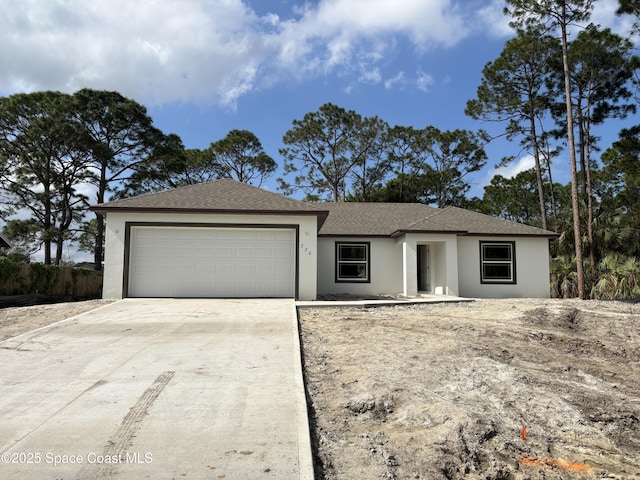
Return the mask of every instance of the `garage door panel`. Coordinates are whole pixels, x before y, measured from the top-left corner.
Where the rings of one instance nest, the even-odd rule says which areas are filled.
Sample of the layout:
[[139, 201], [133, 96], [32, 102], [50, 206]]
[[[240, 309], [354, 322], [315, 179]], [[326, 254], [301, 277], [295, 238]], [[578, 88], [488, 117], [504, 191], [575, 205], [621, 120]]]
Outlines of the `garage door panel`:
[[293, 253], [291, 248], [285, 248], [281, 247], [275, 249], [275, 256], [282, 259], [291, 257]]
[[267, 248], [256, 248], [256, 257], [261, 258], [273, 258], [274, 254], [273, 249]]
[[268, 297], [272, 296], [291, 297], [295, 296], [295, 231], [291, 229], [238, 229], [216, 228], [132, 227], [131, 232], [129, 268], [129, 296], [220, 297]]
[[236, 250], [236, 257], [241, 258], [250, 258], [254, 256], [255, 256], [255, 248], [248, 247], [242, 248], [244, 247], [237, 247]]
[[254, 230], [238, 230], [237, 235], [236, 233], [235, 239], [240, 241], [245, 240], [255, 240], [258, 233]]

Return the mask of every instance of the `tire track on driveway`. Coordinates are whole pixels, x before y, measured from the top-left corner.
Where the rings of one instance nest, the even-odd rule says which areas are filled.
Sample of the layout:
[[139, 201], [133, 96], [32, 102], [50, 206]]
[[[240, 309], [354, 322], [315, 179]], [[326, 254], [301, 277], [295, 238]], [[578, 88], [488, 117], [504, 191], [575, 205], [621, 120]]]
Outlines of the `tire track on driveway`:
[[[114, 434], [108, 442], [102, 453], [103, 457], [117, 460], [112, 463], [88, 463], [83, 466], [75, 476], [76, 480], [95, 479], [108, 477], [114, 474], [117, 467], [120, 463], [124, 462], [123, 458], [126, 451], [132, 446], [133, 440], [142, 426], [142, 422], [144, 417], [172, 378], [174, 377], [176, 371], [167, 371], [157, 377], [149, 388], [143, 393], [135, 404], [124, 418]], [[91, 471], [97, 469], [91, 476]]]

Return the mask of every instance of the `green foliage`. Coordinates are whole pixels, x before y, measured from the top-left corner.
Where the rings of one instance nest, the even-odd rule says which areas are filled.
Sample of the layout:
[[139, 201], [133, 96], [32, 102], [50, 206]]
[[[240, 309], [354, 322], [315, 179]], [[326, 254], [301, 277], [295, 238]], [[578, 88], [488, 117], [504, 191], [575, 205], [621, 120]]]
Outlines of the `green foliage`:
[[17, 94], [0, 100], [0, 185], [11, 207], [3, 211], [6, 220], [17, 211], [22, 209], [31, 213], [30, 221], [37, 223], [44, 248], [45, 263], [52, 263], [52, 244], [56, 242], [58, 249], [56, 262], [60, 261], [63, 243], [68, 237], [69, 228], [78, 218], [86, 206], [86, 197], [78, 191], [77, 186], [91, 177], [92, 173], [87, 169], [84, 131], [71, 119], [72, 105], [71, 96], [56, 92], [37, 92], [28, 94]]
[[633, 299], [640, 298], [640, 260], [635, 257], [626, 257], [617, 253], [610, 253], [601, 260], [598, 266], [599, 277], [595, 285], [592, 290], [592, 297], [598, 299], [612, 300]]
[[212, 158], [212, 166], [218, 178], [231, 178], [241, 182], [252, 184], [259, 186], [276, 171], [277, 164], [270, 156], [266, 154], [259, 140], [252, 132], [245, 130], [231, 130], [224, 138], [216, 142], [212, 143], [208, 151]]
[[71, 273], [72, 283], [66, 285], [65, 293], [71, 295], [75, 295], [77, 291], [78, 287], [78, 280], [83, 277], [86, 278], [95, 273], [94, 271], [82, 268], [72, 268]]
[[551, 274], [551, 296], [554, 298], [574, 298], [578, 296], [578, 283], [576, 267], [576, 261], [575, 256], [560, 256], [552, 259], [550, 268]]
[[565, 26], [586, 21], [590, 18], [593, 6], [595, 0], [506, 0], [507, 6], [503, 11], [512, 17], [511, 26], [516, 27], [546, 25], [550, 29], [559, 26]]
[[20, 270], [22, 266], [21, 264], [5, 256], [0, 256], [0, 279], [7, 280], [15, 276]]
[[30, 293], [35, 293], [50, 294], [57, 283], [60, 273], [60, 267], [51, 265], [46, 265], [39, 263], [30, 263], [31, 270], [30, 273], [30, 288], [29, 286]]
[[80, 295], [90, 297], [98, 297], [102, 283], [102, 274], [93, 270], [78, 268], [61, 267], [39, 263], [29, 263], [11, 258], [0, 256], [0, 295], [13, 295], [37, 293], [47, 295]]
[[244, 130], [232, 130], [222, 139], [212, 143], [207, 149], [184, 149], [181, 140], [175, 135], [169, 135], [155, 147], [152, 154], [126, 181], [124, 187], [117, 192], [116, 197], [122, 198], [200, 183], [222, 178], [229, 178], [259, 186], [276, 170], [277, 164], [264, 150], [258, 138], [251, 132]]
[[622, 211], [632, 224], [640, 227], [640, 125], [621, 132], [620, 139], [604, 152], [602, 159], [604, 166], [602, 171], [601, 180], [604, 185], [602, 196], [604, 201], [610, 211]]
[[82, 227], [82, 231], [77, 241], [79, 251], [82, 251], [90, 253], [94, 252], [97, 236], [97, 220], [94, 218], [89, 221], [84, 223]]
[[[504, 135], [509, 139], [519, 138], [521, 145], [531, 151], [534, 160], [537, 197], [531, 198], [532, 205], [537, 205], [541, 226], [547, 229], [547, 214], [545, 202], [544, 170], [543, 161], [546, 142], [545, 121], [553, 98], [552, 93], [547, 87], [551, 71], [552, 59], [559, 56], [560, 45], [556, 38], [548, 34], [538, 26], [530, 26], [525, 30], [519, 30], [516, 37], [506, 42], [501, 55], [494, 61], [489, 63], [484, 67], [482, 81], [477, 91], [477, 99], [468, 101], [465, 113], [476, 119], [500, 122], [504, 125]], [[546, 153], [548, 177], [551, 177], [550, 151]], [[501, 165], [508, 163], [516, 157], [512, 156], [502, 160]]]
[[429, 127], [418, 132], [416, 149], [420, 154], [421, 162], [420, 166], [425, 180], [428, 193], [424, 203], [432, 204], [440, 208], [450, 205], [457, 205], [462, 202], [470, 186], [463, 178], [469, 174], [478, 171], [486, 164], [487, 158], [484, 148], [484, 132], [475, 133], [467, 130], [458, 129], [447, 131], [442, 131], [434, 127]]
[[279, 150], [284, 160], [284, 174], [299, 173], [291, 183], [282, 178], [278, 179], [281, 189], [286, 195], [302, 189], [306, 194], [329, 198], [334, 201], [344, 200], [347, 193], [347, 180], [355, 165], [366, 160], [369, 150], [369, 145], [363, 137], [368, 136], [367, 125], [371, 123], [352, 110], [348, 110], [330, 103], [321, 106], [318, 111], [305, 114], [302, 120], [294, 120], [292, 128], [283, 136], [284, 147]]
[[[176, 135], [168, 136], [155, 127], [144, 106], [113, 91], [99, 91], [88, 89], [83, 89], [73, 94], [73, 119], [80, 127], [85, 139], [83, 153], [90, 165], [90, 171], [94, 173], [90, 180], [95, 186], [97, 190], [95, 199], [97, 203], [103, 203], [108, 192], [112, 191], [117, 184], [131, 182], [134, 172], [145, 169], [149, 164], [159, 157], [165, 158], [173, 153], [183, 150], [182, 143]], [[104, 232], [105, 232], [104, 218], [96, 213], [96, 238], [94, 250], [94, 267], [99, 271], [102, 267]]]
[[376, 117], [362, 118], [356, 112], [348, 111], [331, 104], [325, 104], [316, 112], [309, 113], [300, 121], [294, 121], [294, 126], [282, 139], [287, 146], [280, 151], [285, 158], [285, 173], [299, 173], [292, 184], [280, 178], [280, 189], [287, 194], [301, 189], [310, 197], [340, 201], [417, 201], [442, 207], [463, 204], [470, 186], [465, 177], [482, 169], [487, 160], [484, 146], [486, 139], [484, 133], [458, 129], [443, 131], [431, 126], [421, 129], [397, 126], [392, 128]]
[[484, 213], [509, 220], [541, 227], [540, 211], [538, 207], [538, 198], [536, 172], [532, 170], [527, 170], [510, 179], [497, 175], [492, 178], [490, 184], [484, 187], [484, 197], [486, 208]]
[[619, 7], [615, 14], [620, 15], [628, 14], [636, 17], [635, 23], [633, 25], [632, 29], [633, 33], [638, 33], [640, 30], [640, 3], [636, 0], [619, 0]]
[[[401, 203], [423, 203], [427, 198], [427, 187], [424, 175], [420, 174], [410, 176], [406, 174], [401, 174], [387, 181], [384, 185], [379, 187], [373, 191], [370, 197], [370, 201], [378, 202]], [[349, 198], [349, 201], [358, 201], [354, 199]]]
[[22, 262], [15, 261], [14, 259], [4, 256], [0, 256], [0, 289], [5, 290], [8, 282], [13, 281], [18, 277], [18, 275], [22, 268], [23, 264]]

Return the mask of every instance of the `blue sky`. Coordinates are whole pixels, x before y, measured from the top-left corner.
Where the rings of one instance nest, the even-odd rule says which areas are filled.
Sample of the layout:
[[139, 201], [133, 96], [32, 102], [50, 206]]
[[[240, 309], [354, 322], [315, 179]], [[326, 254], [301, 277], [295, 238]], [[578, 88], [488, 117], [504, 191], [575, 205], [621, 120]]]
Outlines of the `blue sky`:
[[[281, 138], [294, 121], [328, 101], [367, 116], [377, 115], [392, 125], [411, 125], [420, 129], [429, 125], [442, 129], [497, 129], [474, 121], [463, 115], [466, 101], [475, 97], [484, 64], [497, 58], [511, 33], [503, 13], [504, 1], [493, 0], [187, 0], [0, 0], [0, 95], [41, 90], [75, 91], [81, 88], [115, 90], [145, 105], [158, 128], [179, 135], [187, 148], [204, 148], [233, 129], [246, 129], [256, 133], [266, 150], [280, 164]], [[472, 195], [482, 196], [482, 188], [497, 171], [492, 168], [503, 156], [519, 154], [519, 146], [502, 141], [487, 146], [490, 161], [486, 168], [472, 177]], [[616, 0], [597, 0], [593, 20], [625, 35], [631, 21], [615, 17]], [[600, 132], [605, 147], [615, 140], [622, 121]], [[508, 176], [529, 165], [525, 154], [508, 169], [499, 172]], [[558, 160], [557, 181], [568, 181], [563, 157]], [[275, 176], [265, 187], [276, 189]], [[625, 123], [639, 123], [637, 117]]]

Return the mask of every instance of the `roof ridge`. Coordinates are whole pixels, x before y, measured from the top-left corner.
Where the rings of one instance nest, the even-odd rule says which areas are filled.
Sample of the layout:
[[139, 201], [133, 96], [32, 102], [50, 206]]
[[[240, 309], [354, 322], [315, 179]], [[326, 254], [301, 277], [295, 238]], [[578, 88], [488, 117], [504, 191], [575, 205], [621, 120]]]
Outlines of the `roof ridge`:
[[[441, 214], [445, 211], [451, 207], [452, 206], [448, 206], [444, 208], [432, 207], [428, 206], [430, 205], [422, 204], [434, 211], [431, 214], [426, 216], [423, 219], [410, 223], [406, 229], [407, 230], [414, 226], [424, 222], [428, 219], [432, 219], [432, 218]], [[444, 222], [447, 226], [454, 227], [447, 222]]]

